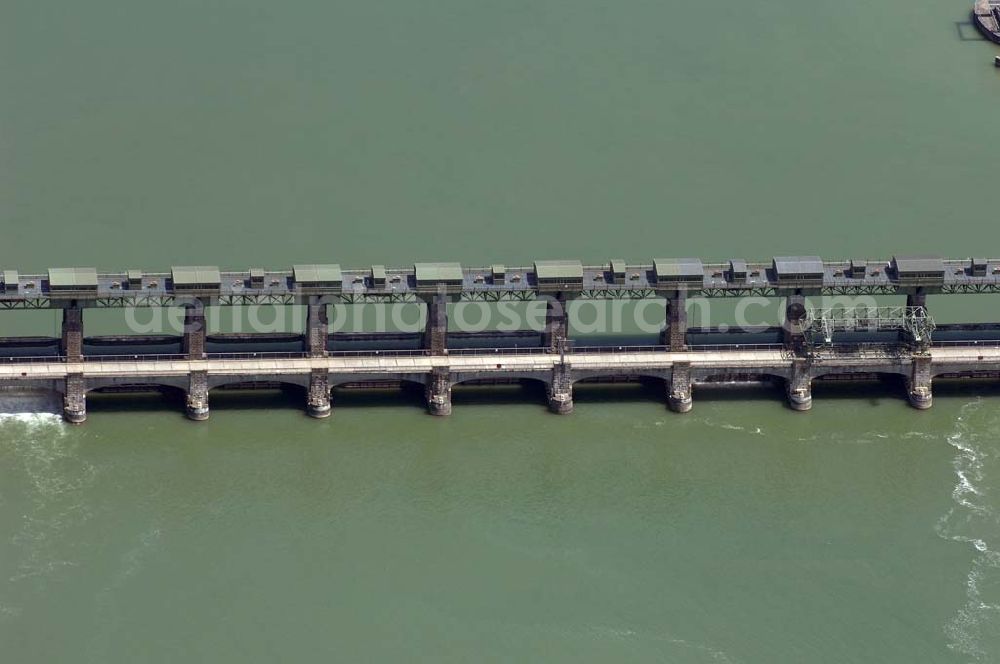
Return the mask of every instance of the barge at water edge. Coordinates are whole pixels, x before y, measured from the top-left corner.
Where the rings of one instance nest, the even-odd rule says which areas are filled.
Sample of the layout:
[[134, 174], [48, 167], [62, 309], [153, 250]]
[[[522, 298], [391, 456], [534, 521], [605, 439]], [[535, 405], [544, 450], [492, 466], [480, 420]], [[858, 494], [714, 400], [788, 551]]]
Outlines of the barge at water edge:
[[996, 43], [1000, 44], [1000, 0], [976, 0], [975, 6], [973, 14], [974, 21], [979, 29], [987, 38]]

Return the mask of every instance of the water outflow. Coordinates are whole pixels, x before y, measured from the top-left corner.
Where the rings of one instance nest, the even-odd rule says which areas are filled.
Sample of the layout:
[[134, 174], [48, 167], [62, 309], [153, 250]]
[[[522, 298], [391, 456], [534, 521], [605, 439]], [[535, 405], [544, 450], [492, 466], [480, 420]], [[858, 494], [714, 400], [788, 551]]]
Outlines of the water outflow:
[[950, 648], [969, 657], [975, 662], [994, 662], [1000, 660], [1000, 583], [1000, 515], [997, 510], [994, 489], [1000, 481], [1000, 460], [994, 441], [1000, 433], [1000, 413], [981, 398], [965, 404], [957, 417], [954, 430], [947, 437], [948, 443], [957, 450], [953, 463], [957, 479], [952, 495], [954, 504], [938, 523], [937, 532], [941, 537], [968, 545], [973, 551], [972, 564], [966, 578], [966, 602], [945, 626]]

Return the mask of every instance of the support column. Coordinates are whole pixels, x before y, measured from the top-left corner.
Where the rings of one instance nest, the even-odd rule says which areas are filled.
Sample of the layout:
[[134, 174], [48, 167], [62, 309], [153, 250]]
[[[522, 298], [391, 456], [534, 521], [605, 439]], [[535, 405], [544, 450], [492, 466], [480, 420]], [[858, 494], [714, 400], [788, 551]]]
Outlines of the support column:
[[661, 335], [661, 344], [669, 347], [670, 351], [682, 351], [686, 349], [687, 320], [686, 304], [687, 296], [686, 291], [675, 291], [666, 298], [666, 323]]
[[205, 358], [206, 323], [205, 319], [204, 306], [200, 301], [195, 304], [185, 305], [185, 315], [183, 337], [182, 351], [189, 359], [196, 360]]
[[919, 287], [915, 292], [907, 294], [906, 307], [922, 307], [926, 308], [926, 293]]
[[329, 371], [325, 369], [312, 369], [310, 376], [310, 382], [308, 390], [308, 394], [307, 411], [309, 416], [316, 418], [325, 418], [331, 416], [331, 402], [329, 380]]
[[924, 355], [914, 355], [912, 362], [911, 372], [906, 382], [909, 402], [915, 408], [922, 410], [930, 409], [932, 405], [932, 394], [931, 359], [930, 354]]
[[450, 415], [452, 410], [451, 393], [452, 383], [448, 367], [434, 367], [427, 379], [425, 394], [428, 410], [432, 415], [441, 416]]
[[789, 404], [792, 409], [798, 411], [809, 411], [812, 406], [811, 383], [810, 367], [806, 359], [795, 359], [792, 364], [791, 375], [787, 382], [787, 395]]
[[573, 410], [573, 384], [570, 363], [562, 362], [554, 366], [552, 380], [547, 386], [547, 395], [549, 408], [553, 413], [562, 414], [570, 414]]
[[437, 294], [425, 300], [427, 307], [427, 317], [423, 339], [423, 348], [433, 355], [443, 355], [447, 353], [447, 331], [448, 327], [447, 310], [447, 297], [442, 294]]
[[62, 328], [60, 352], [69, 362], [77, 362], [82, 361], [83, 351], [83, 310], [74, 302], [63, 309], [62, 318]]
[[86, 388], [85, 381], [82, 374], [78, 373], [73, 373], [66, 376], [65, 381], [64, 404], [63, 416], [66, 421], [75, 424], [83, 423], [86, 419]]
[[186, 403], [186, 413], [189, 418], [196, 421], [201, 421], [209, 419], [209, 401], [207, 371], [191, 371], [189, 378], [189, 386]]
[[307, 317], [305, 339], [305, 351], [312, 357], [324, 357], [328, 356], [327, 345], [329, 326], [327, 303], [308, 303], [307, 308]]
[[693, 403], [691, 374], [689, 362], [674, 362], [672, 370], [672, 376], [669, 384], [668, 393], [668, 405], [671, 410], [680, 413], [685, 413], [691, 411]]
[[546, 299], [546, 309], [545, 326], [542, 336], [542, 346], [554, 353], [561, 353], [568, 349], [568, 310], [567, 301], [561, 292], [555, 296]]
[[786, 303], [782, 327], [784, 344], [787, 349], [797, 352], [801, 351], [804, 345], [806, 316], [805, 299], [803, 295], [797, 293], [786, 296]]

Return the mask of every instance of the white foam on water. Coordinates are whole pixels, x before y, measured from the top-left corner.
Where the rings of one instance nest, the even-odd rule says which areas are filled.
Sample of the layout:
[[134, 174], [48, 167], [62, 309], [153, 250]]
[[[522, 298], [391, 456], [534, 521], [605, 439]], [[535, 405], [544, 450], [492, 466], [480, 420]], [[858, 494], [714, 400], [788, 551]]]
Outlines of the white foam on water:
[[[975, 427], [969, 424], [983, 406], [982, 398], [962, 405], [953, 430], [946, 440], [957, 451], [953, 463], [957, 481], [951, 495], [955, 504], [936, 524], [935, 530], [942, 538], [968, 545], [975, 553], [971, 568], [966, 577], [966, 602], [946, 624], [944, 630], [949, 639], [949, 648], [971, 658], [972, 662], [997, 662], [1000, 655], [993, 644], [984, 643], [983, 636], [985, 632], [994, 633], [1000, 625], [1000, 605], [983, 600], [981, 589], [984, 580], [994, 581], [1000, 577], [1000, 553], [990, 547], [990, 534], [995, 536], [998, 523], [996, 511], [989, 501], [989, 482], [985, 482], [986, 469], [985, 464], [991, 453], [977, 442], [985, 433], [979, 422]], [[999, 424], [991, 418], [990, 425]]]

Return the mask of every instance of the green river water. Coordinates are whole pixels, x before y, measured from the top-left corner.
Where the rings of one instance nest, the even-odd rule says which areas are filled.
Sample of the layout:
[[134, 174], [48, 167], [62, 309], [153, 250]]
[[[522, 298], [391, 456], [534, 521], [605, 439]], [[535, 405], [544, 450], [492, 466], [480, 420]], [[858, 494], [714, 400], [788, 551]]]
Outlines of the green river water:
[[[681, 417], [666, 410], [662, 391], [635, 386], [579, 387], [572, 416], [550, 415], [540, 392], [514, 387], [456, 389], [451, 418], [429, 418], [417, 394], [336, 393], [332, 419], [309, 420], [299, 394], [214, 394], [209, 422], [187, 422], [179, 405], [156, 397], [92, 398], [86, 425], [71, 428], [53, 415], [17, 411], [0, 416], [0, 662], [724, 662], [1000, 662], [1000, 393], [989, 386], [937, 389], [932, 411], [913, 411], [897, 389], [816, 387], [813, 411], [794, 414], [776, 391], [696, 393], [694, 411]], [[787, 253], [880, 257], [896, 253], [997, 254], [1000, 73], [991, 62], [1000, 49], [977, 38], [966, 0], [846, 0], [840, 3], [548, 0], [59, 1], [5, 0], [0, 6], [0, 265], [28, 272], [58, 265], [154, 269], [176, 264], [282, 267], [307, 262], [407, 264], [419, 260], [522, 264], [537, 258], [649, 260], [653, 255], [764, 258]], [[938, 297], [930, 307], [943, 320], [998, 320], [994, 298]], [[52, 334], [54, 315], [3, 312], [3, 333]]]

